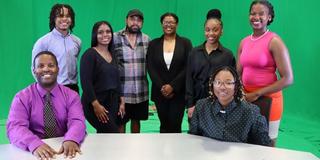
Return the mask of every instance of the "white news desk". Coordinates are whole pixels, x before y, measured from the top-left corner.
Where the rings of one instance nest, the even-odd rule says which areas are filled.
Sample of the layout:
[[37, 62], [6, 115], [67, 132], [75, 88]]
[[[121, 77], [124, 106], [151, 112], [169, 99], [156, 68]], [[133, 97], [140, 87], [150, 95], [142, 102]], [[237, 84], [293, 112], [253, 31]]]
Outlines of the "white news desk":
[[[220, 142], [212, 139], [203, 137], [186, 134], [89, 134], [85, 140], [81, 147], [82, 155], [78, 155], [73, 159], [88, 160], [320, 160], [311, 153], [291, 150], [275, 148], [239, 143]], [[10, 144], [3, 145], [0, 145], [0, 160], [32, 160], [36, 159], [31, 153], [21, 150]], [[61, 147], [62, 138], [51, 138], [44, 141], [57, 150]], [[62, 159], [64, 158], [60, 155], [55, 159]]]

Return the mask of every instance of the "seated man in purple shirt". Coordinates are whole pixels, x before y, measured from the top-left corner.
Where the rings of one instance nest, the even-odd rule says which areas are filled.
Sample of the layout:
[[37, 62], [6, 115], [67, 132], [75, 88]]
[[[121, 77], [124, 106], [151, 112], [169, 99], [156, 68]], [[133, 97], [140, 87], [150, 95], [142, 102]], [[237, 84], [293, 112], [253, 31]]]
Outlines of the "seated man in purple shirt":
[[[56, 154], [63, 154], [67, 157], [71, 158], [75, 157], [76, 153], [81, 153], [79, 146], [82, 141], [84, 140], [86, 133], [85, 119], [79, 95], [74, 91], [64, 86], [57, 83], [57, 75], [59, 71], [57, 59], [53, 53], [49, 51], [42, 51], [35, 56], [33, 70], [38, 82], [32, 84], [15, 95], [10, 110], [7, 123], [7, 135], [11, 143], [24, 150], [31, 151], [38, 159], [49, 159], [54, 158]], [[45, 143], [40, 139], [46, 138], [59, 137], [64, 135], [64, 140], [59, 151], [55, 150]]]

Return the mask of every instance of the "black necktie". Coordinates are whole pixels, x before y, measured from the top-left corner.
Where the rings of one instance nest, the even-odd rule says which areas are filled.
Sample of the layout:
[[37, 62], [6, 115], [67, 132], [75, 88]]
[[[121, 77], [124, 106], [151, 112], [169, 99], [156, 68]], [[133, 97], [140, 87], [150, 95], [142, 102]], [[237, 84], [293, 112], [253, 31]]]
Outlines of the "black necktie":
[[45, 97], [45, 101], [43, 113], [44, 118], [44, 122], [45, 138], [49, 138], [56, 137], [57, 135], [56, 128], [57, 130], [57, 125], [56, 118], [54, 113], [52, 104], [51, 100], [51, 96], [50, 93], [47, 93]]

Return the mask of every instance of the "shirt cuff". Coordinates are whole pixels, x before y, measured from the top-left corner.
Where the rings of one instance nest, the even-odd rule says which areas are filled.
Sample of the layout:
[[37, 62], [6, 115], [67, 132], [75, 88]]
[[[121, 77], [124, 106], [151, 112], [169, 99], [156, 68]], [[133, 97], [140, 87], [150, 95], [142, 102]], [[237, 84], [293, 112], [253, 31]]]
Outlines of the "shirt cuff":
[[37, 140], [34, 142], [30, 143], [30, 146], [29, 144], [28, 148], [31, 153], [33, 153], [35, 149], [39, 147], [41, 145], [45, 143], [41, 140]]
[[82, 143], [87, 133], [84, 133], [84, 135], [73, 135], [75, 136], [70, 135], [66, 135], [64, 138], [64, 142], [67, 141], [73, 141], [77, 143], [79, 145]]

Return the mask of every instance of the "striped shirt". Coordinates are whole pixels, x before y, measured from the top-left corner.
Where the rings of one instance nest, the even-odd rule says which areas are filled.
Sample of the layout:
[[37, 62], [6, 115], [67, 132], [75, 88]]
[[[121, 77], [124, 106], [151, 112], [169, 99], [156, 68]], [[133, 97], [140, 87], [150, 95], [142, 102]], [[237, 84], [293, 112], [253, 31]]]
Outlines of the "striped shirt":
[[120, 76], [122, 87], [123, 94], [125, 99], [125, 103], [137, 104], [148, 100], [148, 86], [146, 64], [146, 56], [148, 45], [151, 39], [145, 34], [141, 33], [137, 34], [136, 45], [132, 48], [125, 34], [126, 34], [124, 29], [118, 32], [114, 33], [113, 42], [114, 40], [114, 52], [119, 62], [119, 66], [121, 71]]

